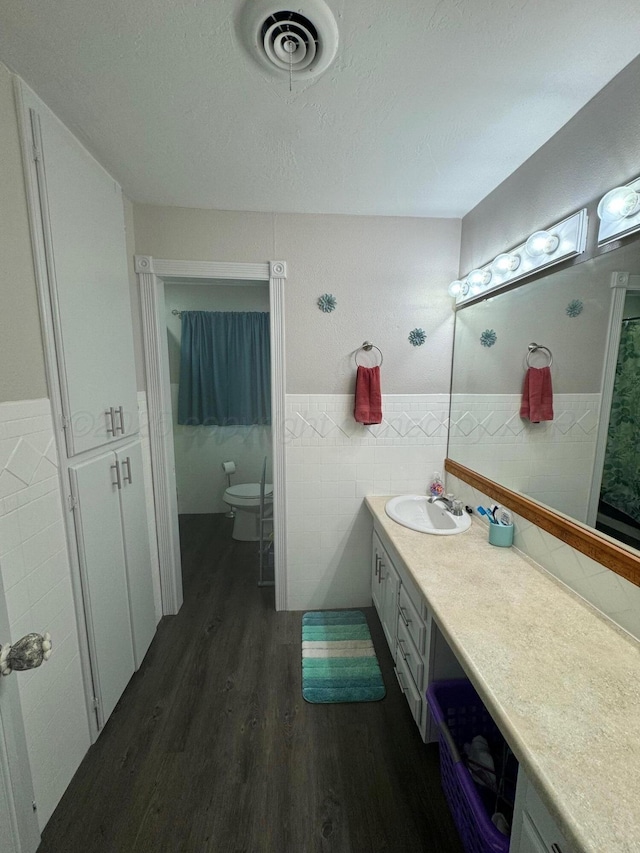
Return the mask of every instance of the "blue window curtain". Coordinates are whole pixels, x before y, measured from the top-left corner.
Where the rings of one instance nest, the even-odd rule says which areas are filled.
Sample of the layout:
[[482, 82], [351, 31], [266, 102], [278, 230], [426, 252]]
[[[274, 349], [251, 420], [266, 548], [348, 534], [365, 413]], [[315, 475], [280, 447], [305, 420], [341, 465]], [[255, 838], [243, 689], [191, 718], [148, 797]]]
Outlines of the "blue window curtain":
[[184, 311], [182, 317], [180, 370], [178, 408], [178, 423], [185, 425], [231, 426], [233, 425], [271, 424], [269, 314], [265, 312], [228, 312]]

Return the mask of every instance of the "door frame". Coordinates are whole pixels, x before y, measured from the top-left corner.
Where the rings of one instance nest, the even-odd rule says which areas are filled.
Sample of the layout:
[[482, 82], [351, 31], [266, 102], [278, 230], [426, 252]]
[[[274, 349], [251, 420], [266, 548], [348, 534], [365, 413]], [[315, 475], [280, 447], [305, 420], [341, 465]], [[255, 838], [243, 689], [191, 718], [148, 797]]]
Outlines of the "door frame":
[[198, 279], [268, 281], [270, 308], [273, 496], [275, 574], [275, 610], [287, 610], [285, 404], [284, 292], [287, 275], [286, 261], [272, 261], [265, 263], [169, 260], [136, 254], [134, 267], [139, 281], [141, 303], [149, 427], [163, 614], [168, 616], [178, 612], [183, 600], [173, 435], [173, 424], [166, 326], [164, 315], [164, 279], [185, 279], [185, 283]]
[[632, 275], [627, 272], [612, 272], [610, 282], [612, 296], [604, 364], [602, 376], [600, 412], [588, 509], [586, 523], [595, 529], [602, 481], [610, 417], [610, 413], [613, 395], [625, 300], [628, 291], [640, 291], [640, 275]]

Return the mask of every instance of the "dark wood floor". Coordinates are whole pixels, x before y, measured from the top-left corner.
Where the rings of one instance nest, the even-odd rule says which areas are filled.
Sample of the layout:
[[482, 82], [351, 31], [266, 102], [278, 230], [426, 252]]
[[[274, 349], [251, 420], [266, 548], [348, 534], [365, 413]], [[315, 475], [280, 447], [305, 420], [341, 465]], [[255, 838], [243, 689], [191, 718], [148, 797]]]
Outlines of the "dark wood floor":
[[301, 697], [300, 613], [275, 613], [272, 588], [257, 588], [256, 545], [231, 540], [230, 520], [220, 515], [181, 518], [185, 602], [178, 616], [163, 619], [143, 666], [131, 681], [102, 734], [87, 755], [44, 832], [39, 853], [140, 853], [163, 851], [191, 853], [348, 853], [427, 851], [431, 853], [462, 853], [440, 787], [436, 746], [424, 747], [393, 675], [391, 658], [374, 610], [366, 610], [387, 688], [387, 698], [377, 703], [309, 706]]

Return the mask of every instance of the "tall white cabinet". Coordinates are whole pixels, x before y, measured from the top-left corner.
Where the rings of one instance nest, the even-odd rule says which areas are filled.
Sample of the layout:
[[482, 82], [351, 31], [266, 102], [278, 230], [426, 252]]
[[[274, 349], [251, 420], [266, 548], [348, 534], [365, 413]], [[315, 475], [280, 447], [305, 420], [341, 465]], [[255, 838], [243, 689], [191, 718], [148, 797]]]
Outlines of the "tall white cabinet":
[[89, 712], [95, 734], [107, 721], [135, 669], [139, 667], [155, 633], [156, 621], [138, 413], [123, 204], [121, 189], [69, 131], [27, 87], [20, 86], [23, 137], [29, 154], [26, 172], [33, 204], [32, 221], [48, 350], [50, 393], [58, 432], [62, 486], [69, 509], [69, 533], [77, 571], [76, 600], [82, 630]]

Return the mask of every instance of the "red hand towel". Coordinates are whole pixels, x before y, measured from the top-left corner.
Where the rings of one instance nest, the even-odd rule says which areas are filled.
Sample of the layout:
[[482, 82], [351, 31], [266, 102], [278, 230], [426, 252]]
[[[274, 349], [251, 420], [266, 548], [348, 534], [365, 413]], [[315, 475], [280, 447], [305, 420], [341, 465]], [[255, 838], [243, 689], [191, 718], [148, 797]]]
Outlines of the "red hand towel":
[[541, 368], [529, 367], [525, 375], [520, 412], [521, 418], [527, 418], [533, 423], [553, 420], [553, 396], [550, 367], [546, 366]]
[[355, 403], [354, 416], [355, 420], [365, 425], [382, 423], [382, 405], [380, 385], [380, 366], [370, 367], [358, 366], [356, 381]]

